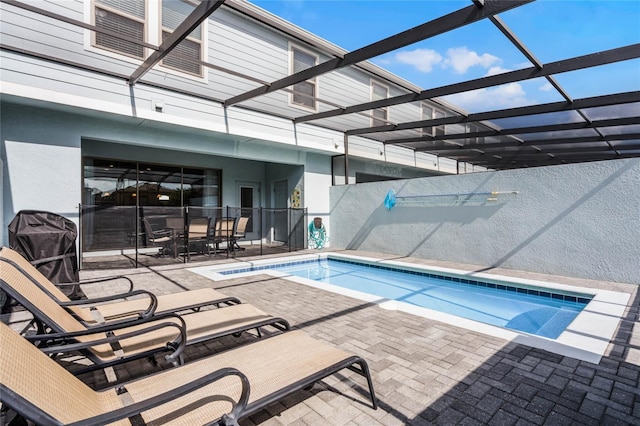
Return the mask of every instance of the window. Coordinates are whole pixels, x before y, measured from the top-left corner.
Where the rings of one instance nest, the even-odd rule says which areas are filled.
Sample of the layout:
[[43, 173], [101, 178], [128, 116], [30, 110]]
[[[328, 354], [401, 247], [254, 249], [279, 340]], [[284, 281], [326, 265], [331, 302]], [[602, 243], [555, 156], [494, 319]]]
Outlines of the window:
[[220, 170], [214, 169], [195, 169], [178, 166], [149, 164], [112, 160], [84, 158], [84, 204], [104, 207], [113, 206], [185, 206], [220, 207]]
[[[199, 63], [202, 57], [202, 25], [200, 25], [166, 56], [162, 60], [162, 65], [181, 71], [200, 76], [202, 73], [202, 68]], [[163, 0], [161, 12], [162, 16], [162, 41], [164, 41], [184, 20], [194, 10], [195, 6], [185, 0]]]
[[[95, 24], [97, 27], [113, 31], [121, 34], [133, 40], [143, 42], [145, 41], [145, 0], [95, 0]], [[144, 58], [144, 47], [133, 42], [127, 41], [103, 34], [95, 33], [94, 42], [96, 46], [137, 58]]]
[[[145, 59], [151, 51], [140, 44], [145, 42], [158, 45], [162, 42], [192, 13], [196, 6], [195, 0], [94, 0], [93, 17], [96, 27], [114, 31], [124, 36], [129, 40], [122, 40], [112, 36], [96, 33], [92, 35], [92, 46], [141, 60]], [[204, 47], [205, 22], [200, 25], [166, 55], [159, 65], [178, 71], [199, 77], [203, 77], [203, 68], [200, 63], [203, 57]]]
[[[421, 119], [424, 120], [429, 120], [433, 118], [433, 108], [424, 102], [422, 105], [421, 103]], [[422, 135], [434, 136], [433, 135], [433, 127], [429, 126], [430, 127], [425, 127], [421, 128], [421, 131]]]
[[205, 212], [210, 216], [219, 210], [221, 202], [221, 171], [216, 169], [204, 169], [188, 168], [177, 165], [165, 165], [93, 158], [83, 158], [83, 169], [82, 243], [84, 251], [112, 250], [136, 247], [136, 243], [147, 244], [145, 231], [138, 219], [143, 217], [159, 229], [181, 229], [184, 223], [183, 206], [197, 206], [196, 212]]
[[[316, 79], [314, 78], [293, 85], [293, 92], [290, 99], [292, 104], [306, 107], [315, 110], [317, 109], [316, 100], [317, 94]], [[299, 72], [317, 65], [317, 57], [292, 46], [291, 51], [292, 64], [291, 69], [292, 74]]]
[[[468, 124], [467, 127], [467, 132], [470, 133], [475, 133], [480, 132], [487, 129], [482, 126], [474, 124]], [[482, 136], [475, 136], [477, 137], [473, 137], [467, 138], [467, 144], [483, 144], [484, 142], [484, 137]]]
[[[371, 123], [372, 127], [379, 126], [383, 126], [387, 124], [388, 118], [388, 111], [386, 107], [382, 108], [379, 108], [372, 110], [372, 115], [373, 115]], [[371, 100], [375, 101], [388, 98], [388, 88], [376, 82], [372, 81], [371, 84]]]
[[[445, 125], [438, 125], [440, 126], [435, 126], [435, 135], [433, 136], [438, 136], [445, 135]], [[433, 118], [435, 119], [444, 118], [446, 114], [442, 111], [438, 110], [434, 110], [434, 114]]]

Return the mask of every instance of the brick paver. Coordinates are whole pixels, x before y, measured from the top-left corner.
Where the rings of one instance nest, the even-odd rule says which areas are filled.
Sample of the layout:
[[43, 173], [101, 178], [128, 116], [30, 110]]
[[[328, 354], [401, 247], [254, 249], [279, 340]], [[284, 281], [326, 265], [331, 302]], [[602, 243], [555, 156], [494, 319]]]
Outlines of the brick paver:
[[[243, 425], [425, 425], [478, 424], [501, 425], [582, 424], [640, 424], [640, 360], [639, 354], [638, 297], [635, 286], [555, 277], [545, 279], [584, 286], [599, 286], [633, 293], [620, 329], [602, 361], [597, 365], [565, 357], [401, 312], [382, 309], [376, 305], [264, 275], [215, 283], [178, 265], [134, 270], [108, 271], [82, 271], [83, 278], [123, 273], [132, 278], [137, 288], [150, 289], [159, 294], [210, 286], [290, 321], [293, 327], [301, 329], [313, 336], [360, 355], [369, 362], [379, 402], [379, 410], [374, 410], [368, 405], [366, 381], [362, 377], [347, 371], [325, 379], [309, 390], [302, 391], [242, 421]], [[133, 363], [115, 369], [117, 376], [125, 381], [169, 366], [161, 364], [157, 369], [146, 362]], [[220, 341], [188, 349], [188, 359], [195, 359], [237, 344], [235, 338], [225, 338]], [[97, 388], [107, 384], [101, 372], [81, 377]], [[90, 297], [113, 292], [115, 286], [85, 291]], [[537, 274], [500, 270], [496, 273], [541, 279]], [[417, 259], [402, 259], [420, 263], [443, 264]]]

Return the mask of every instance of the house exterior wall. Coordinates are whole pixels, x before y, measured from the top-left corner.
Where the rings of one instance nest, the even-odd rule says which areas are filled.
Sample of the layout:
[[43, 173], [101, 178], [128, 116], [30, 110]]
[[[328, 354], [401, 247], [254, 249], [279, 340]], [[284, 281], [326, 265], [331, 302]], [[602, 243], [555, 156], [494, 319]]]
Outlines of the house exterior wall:
[[[639, 284], [640, 237], [638, 183], [640, 179], [640, 159], [630, 159], [449, 176], [423, 178], [332, 187], [330, 192], [332, 225], [330, 236], [334, 247], [369, 251], [544, 273]], [[385, 197], [391, 188], [399, 195], [432, 195], [517, 190], [517, 195], [498, 195], [498, 202], [486, 201], [487, 196], [474, 198], [467, 202], [455, 202], [455, 197], [427, 197], [420, 199], [408, 199], [387, 211], [384, 204]]]
[[[156, 64], [134, 87], [127, 84], [127, 79], [142, 62], [92, 46], [91, 31], [0, 2], [0, 61], [3, 181], [3, 244], [7, 242], [6, 225], [19, 210], [29, 208], [53, 211], [77, 220], [77, 207], [82, 201], [82, 156], [90, 156], [222, 169], [223, 205], [237, 204], [237, 182], [243, 180], [258, 181], [268, 190], [274, 176], [290, 173], [286, 178], [290, 189], [302, 185], [303, 206], [329, 223], [329, 195], [332, 156], [345, 154], [342, 129], [371, 126], [371, 118], [357, 114], [324, 120], [316, 125], [305, 123], [294, 125], [290, 118], [312, 112], [290, 104], [288, 93], [281, 91], [256, 98], [237, 106], [224, 107], [221, 101], [257, 86], [256, 82], [204, 67], [202, 77], [190, 76]], [[205, 61], [266, 81], [279, 79], [290, 73], [290, 46], [298, 46], [317, 55], [320, 62], [332, 58], [331, 53], [322, 49], [324, 41], [309, 33], [297, 38], [280, 32], [224, 5], [203, 24]], [[401, 167], [401, 176], [457, 173], [457, 168], [437, 157], [397, 147], [385, 147], [381, 142], [359, 136], [349, 137], [349, 155], [358, 158], [351, 173], [368, 160]], [[361, 67], [338, 70], [316, 78], [319, 97], [340, 105], [370, 101], [371, 81], [381, 79]], [[92, 25], [93, 0], [73, 0], [65, 1], [41, 0], [32, 6]], [[389, 117], [400, 122], [420, 119], [420, 109], [417, 105], [390, 107]], [[389, 97], [409, 92], [409, 84], [399, 79], [382, 83], [389, 85]], [[159, 2], [146, 2], [148, 8], [156, 14]], [[271, 198], [263, 191], [261, 203], [267, 207]], [[148, 22], [157, 29], [157, 16], [148, 16]], [[332, 105], [319, 104], [318, 111], [333, 109]], [[152, 35], [148, 42], [158, 44], [158, 34]], [[275, 20], [279, 19], [263, 11], [258, 13]], [[383, 81], [389, 74], [380, 70]]]
[[55, 212], [69, 218], [77, 223], [79, 214], [78, 208], [81, 198], [81, 170], [80, 137], [61, 120], [59, 113], [45, 114], [38, 117], [21, 108], [15, 109], [3, 104], [0, 117], [2, 124], [2, 156], [5, 162], [3, 174], [3, 222], [2, 226], [3, 244], [8, 242], [6, 231], [8, 224], [19, 210], [43, 210]]
[[[288, 92], [280, 91], [244, 102], [241, 107], [248, 107], [263, 113], [252, 114], [238, 107], [223, 108], [220, 101], [256, 87], [257, 83], [203, 66], [203, 77], [188, 76], [157, 64], [143, 78], [148, 84], [139, 84], [130, 89], [123, 81], [140, 65], [139, 61], [92, 46], [90, 31], [0, 3], [0, 35], [3, 44], [50, 57], [60, 58], [61, 63], [45, 62], [33, 57], [2, 51], [2, 80], [7, 83], [6, 92], [27, 96], [41, 96], [40, 91], [51, 91], [50, 98], [59, 93], [82, 99], [92, 99], [88, 108], [146, 118], [158, 102], [164, 106], [163, 121], [252, 137], [256, 136], [255, 123], [268, 122], [266, 131], [257, 131], [262, 139], [281, 142], [290, 141], [306, 135], [310, 140], [314, 125], [299, 125], [294, 129], [290, 120], [280, 120], [276, 117], [293, 117], [313, 112], [290, 104]], [[318, 55], [320, 63], [332, 57], [319, 48], [321, 40], [306, 32], [307, 39], [318, 40], [317, 45], [311, 45], [279, 32], [236, 11], [221, 7], [205, 23], [206, 61], [266, 81], [282, 78], [290, 73], [289, 46], [299, 46]], [[409, 93], [407, 82], [392, 83], [358, 68], [347, 68], [316, 77], [319, 97], [339, 105], [349, 105], [371, 100], [371, 81], [377, 81], [389, 87], [389, 96]], [[37, 7], [91, 24], [91, 1], [39, 1]], [[340, 130], [371, 126], [371, 118], [359, 114], [351, 114], [320, 121], [321, 126]], [[416, 161], [413, 151], [396, 147], [386, 161], [398, 161], [436, 172], [441, 171], [431, 165], [440, 160], [436, 157], [425, 153], [432, 161]], [[389, 119], [397, 122], [421, 119], [420, 103], [389, 107]], [[119, 78], [114, 78], [63, 65], [65, 61], [100, 70]], [[382, 145], [363, 138], [354, 138], [374, 147], [375, 155]], [[333, 139], [325, 136], [322, 149], [333, 149]], [[319, 103], [318, 111], [334, 109], [333, 105]], [[354, 150], [351, 155], [368, 157], [366, 150]], [[418, 131], [409, 131], [396, 137], [416, 136]], [[160, 2], [147, 2], [149, 7]], [[179, 92], [167, 92], [164, 87]]]
[[[3, 162], [3, 213], [2, 234], [3, 245], [8, 243], [7, 226], [18, 211], [25, 209], [45, 210], [63, 215], [78, 223], [78, 207], [82, 200], [82, 156], [164, 164], [175, 164], [194, 167], [218, 169], [222, 170], [222, 183], [223, 205], [238, 206], [237, 183], [241, 181], [255, 181], [268, 184], [269, 162], [277, 163], [281, 175], [295, 182], [302, 180], [302, 171], [310, 153], [274, 146], [266, 147], [253, 141], [228, 141], [222, 133], [217, 140], [208, 134], [174, 126], [167, 128], [166, 124], [158, 122], [141, 123], [136, 120], [107, 117], [93, 117], [81, 114], [17, 104], [3, 103], [0, 113], [2, 125], [1, 157]], [[325, 169], [330, 168], [330, 157], [315, 155], [314, 163], [327, 162]], [[328, 184], [321, 190], [328, 194], [331, 177], [329, 169]], [[268, 207], [269, 200], [263, 195], [262, 205]], [[246, 158], [237, 158], [240, 152]]]

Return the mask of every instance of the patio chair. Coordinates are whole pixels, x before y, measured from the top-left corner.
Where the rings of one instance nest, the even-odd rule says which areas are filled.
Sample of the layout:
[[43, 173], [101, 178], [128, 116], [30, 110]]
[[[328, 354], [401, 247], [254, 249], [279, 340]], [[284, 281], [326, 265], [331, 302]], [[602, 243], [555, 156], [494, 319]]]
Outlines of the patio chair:
[[378, 407], [369, 370], [365, 360], [310, 337], [301, 331], [294, 331], [230, 350], [177, 368], [163, 371], [96, 392], [38, 350], [4, 324], [0, 322], [0, 338], [3, 343], [0, 348], [0, 397], [3, 403], [25, 418], [39, 425], [59, 425], [63, 424], [84, 425], [109, 424], [123, 425], [138, 424], [236, 424], [240, 420], [290, 395], [346, 368], [356, 372], [366, 378], [373, 409]]
[[[145, 290], [133, 290], [133, 283], [128, 277], [118, 276], [69, 284], [72, 285], [98, 285], [107, 281], [126, 280], [129, 285], [128, 291], [96, 299], [70, 300], [60, 287], [68, 284], [54, 284], [27, 261], [22, 255], [7, 247], [1, 247], [0, 252], [0, 262], [7, 262], [12, 264], [23, 273], [30, 277], [31, 281], [75, 316], [86, 325], [118, 319], [145, 318], [155, 314], [187, 312], [196, 312], [206, 306], [214, 306], [229, 305], [241, 303], [239, 299], [228, 296], [211, 288], [205, 288], [158, 296]], [[129, 300], [123, 299], [138, 296], [142, 297]]]
[[245, 250], [245, 248], [240, 246], [237, 240], [245, 238], [246, 234], [246, 229], [248, 222], [250, 218], [248, 217], [240, 217], [237, 221], [235, 230], [231, 238], [231, 244], [232, 250]]
[[186, 252], [188, 260], [190, 260], [191, 246], [195, 245], [199, 247], [202, 254], [206, 251], [210, 257], [209, 231], [210, 221], [210, 217], [204, 217], [202, 218], [194, 218], [189, 221], [187, 240], [186, 241]]
[[214, 233], [212, 238], [212, 242], [215, 247], [214, 252], [217, 256], [217, 252], [221, 251], [220, 246], [221, 243], [226, 243], [225, 251], [229, 252], [232, 248], [231, 243], [235, 225], [236, 218], [217, 218], [214, 225]]
[[142, 222], [145, 236], [146, 246], [159, 246], [160, 248], [159, 254], [164, 255], [173, 251], [171, 246], [175, 241], [172, 229], [153, 230], [153, 229], [148, 219], [142, 218]]
[[26, 308], [34, 317], [32, 323], [36, 326], [35, 334], [30, 334], [25, 338], [37, 343], [41, 350], [52, 355], [63, 353], [80, 351], [92, 364], [73, 373], [80, 374], [129, 361], [142, 358], [154, 359], [153, 355], [169, 352], [164, 358], [173, 365], [183, 364], [182, 352], [186, 346], [203, 342], [229, 335], [238, 335], [245, 331], [256, 330], [258, 337], [262, 336], [261, 328], [269, 326], [279, 333], [290, 328], [289, 323], [281, 318], [271, 316], [249, 304], [240, 304], [179, 316], [175, 314], [161, 314], [137, 320], [123, 320], [95, 325], [85, 325], [66, 310], [31, 280], [32, 279], [10, 263], [3, 262], [0, 271], [0, 282], [4, 291], [17, 302]]

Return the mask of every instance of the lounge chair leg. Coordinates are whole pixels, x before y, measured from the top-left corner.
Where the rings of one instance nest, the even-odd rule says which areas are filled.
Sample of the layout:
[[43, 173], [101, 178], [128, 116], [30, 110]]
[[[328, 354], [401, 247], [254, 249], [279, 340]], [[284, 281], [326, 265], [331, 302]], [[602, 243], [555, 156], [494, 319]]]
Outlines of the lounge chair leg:
[[172, 366], [177, 367], [183, 365], [184, 365], [184, 358], [183, 354], [179, 354], [176, 358], [175, 354], [171, 354], [173, 355], [167, 355], [165, 356], [165, 360], [172, 364]]
[[[28, 426], [29, 424], [23, 416], [19, 414], [16, 414], [14, 418], [8, 423], [8, 426]], [[3, 411], [7, 411], [4, 408], [3, 406]]]
[[374, 391], [373, 384], [368, 365], [364, 359], [358, 362], [362, 371], [362, 374], [367, 380], [370, 393], [372, 404], [373, 409], [377, 411], [377, 399]]
[[157, 367], [158, 364], [157, 361], [154, 356], [150, 356], [147, 358], [150, 364], [152, 364], [153, 367]]
[[167, 347], [173, 350], [173, 353], [165, 356], [165, 360], [172, 364], [175, 368], [179, 366], [184, 365], [184, 356], [177, 343], [175, 342], [171, 342], [167, 344]]
[[233, 416], [228, 414], [224, 414], [221, 418], [219, 423], [223, 426], [238, 426], [238, 422], [237, 421]]

